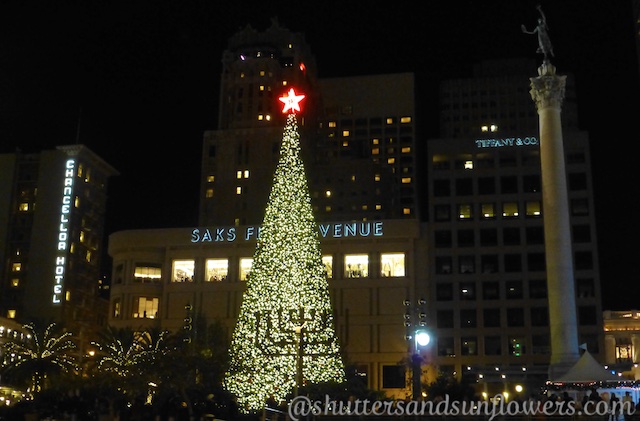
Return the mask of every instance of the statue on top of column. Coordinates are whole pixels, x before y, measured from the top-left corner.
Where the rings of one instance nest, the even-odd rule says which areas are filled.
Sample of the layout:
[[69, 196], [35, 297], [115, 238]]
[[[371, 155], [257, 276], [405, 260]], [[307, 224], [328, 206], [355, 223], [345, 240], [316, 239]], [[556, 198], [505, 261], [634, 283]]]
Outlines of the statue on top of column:
[[544, 54], [544, 61], [549, 61], [549, 56], [554, 56], [553, 49], [550, 39], [548, 35], [548, 27], [545, 16], [542, 10], [541, 5], [537, 5], [536, 9], [538, 10], [541, 16], [538, 20], [537, 26], [531, 31], [527, 30], [524, 24], [521, 27], [523, 33], [532, 34], [537, 34], [538, 38], [539, 46], [536, 52]]

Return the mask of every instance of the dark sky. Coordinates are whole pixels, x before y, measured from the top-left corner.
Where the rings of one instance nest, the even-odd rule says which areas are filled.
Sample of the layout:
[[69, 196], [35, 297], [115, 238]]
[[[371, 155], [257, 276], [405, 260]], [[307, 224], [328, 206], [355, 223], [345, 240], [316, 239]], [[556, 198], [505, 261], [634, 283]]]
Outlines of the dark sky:
[[[397, 1], [323, 1], [314, 9], [308, 1], [236, 1], [226, 4], [219, 0], [75, 0], [1, 0], [0, 5], [0, 153], [13, 152], [18, 147], [29, 153], [80, 140], [122, 173], [110, 181], [107, 234], [121, 229], [187, 227], [196, 225], [202, 132], [217, 127], [218, 88], [222, 53], [230, 36], [248, 24], [263, 31], [276, 16], [281, 26], [304, 34], [316, 57], [320, 76], [327, 77], [415, 71], [423, 114], [418, 116], [427, 136], [435, 136], [435, 89], [441, 79], [470, 75], [472, 64], [482, 59], [529, 57], [541, 61], [535, 36], [520, 33], [521, 23], [532, 29], [538, 19], [535, 0], [454, 0], [443, 2]], [[630, 150], [639, 139], [637, 124], [640, 94], [631, 0], [541, 1], [549, 25], [559, 73], [573, 73], [576, 79], [581, 127], [591, 135], [604, 304], [609, 309], [640, 308], [640, 275], [634, 266], [640, 255], [635, 245], [640, 237], [640, 218], [635, 216], [638, 188], [637, 158]]]

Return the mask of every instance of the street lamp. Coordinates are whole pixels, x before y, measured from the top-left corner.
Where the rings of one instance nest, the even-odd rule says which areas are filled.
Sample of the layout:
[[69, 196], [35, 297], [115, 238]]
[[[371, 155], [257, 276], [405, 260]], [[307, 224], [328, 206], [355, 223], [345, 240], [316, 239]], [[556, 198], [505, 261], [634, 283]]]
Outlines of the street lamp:
[[411, 309], [411, 301], [405, 299], [404, 304], [407, 308], [404, 318], [407, 329], [406, 339], [413, 341], [411, 348], [412, 388], [413, 400], [420, 400], [422, 397], [422, 386], [421, 382], [422, 374], [422, 365], [423, 359], [421, 355], [421, 351], [428, 346], [431, 340], [428, 330], [426, 328], [427, 323], [426, 320], [427, 316], [425, 311], [426, 301], [423, 297], [417, 301], [417, 308]]

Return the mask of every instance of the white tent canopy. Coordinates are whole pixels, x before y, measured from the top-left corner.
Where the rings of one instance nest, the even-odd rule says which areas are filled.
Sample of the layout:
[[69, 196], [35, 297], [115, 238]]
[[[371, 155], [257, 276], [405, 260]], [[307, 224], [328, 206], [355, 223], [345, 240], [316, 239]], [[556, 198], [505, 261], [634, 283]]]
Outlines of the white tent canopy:
[[592, 382], [621, 381], [620, 377], [605, 369], [586, 349], [580, 358], [568, 372], [559, 378], [551, 381], [555, 383], [587, 383]]

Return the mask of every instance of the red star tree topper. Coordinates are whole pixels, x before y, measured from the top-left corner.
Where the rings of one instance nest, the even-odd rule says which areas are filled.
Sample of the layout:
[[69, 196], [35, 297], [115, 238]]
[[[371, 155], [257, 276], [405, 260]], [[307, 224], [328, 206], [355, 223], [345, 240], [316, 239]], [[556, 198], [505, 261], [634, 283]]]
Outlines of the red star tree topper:
[[296, 94], [293, 88], [291, 88], [288, 93], [288, 94], [283, 96], [278, 99], [284, 103], [283, 113], [288, 113], [286, 112], [290, 110], [291, 113], [295, 113], [295, 111], [301, 111], [299, 103], [301, 100], [305, 98], [305, 95], [296, 95]]

